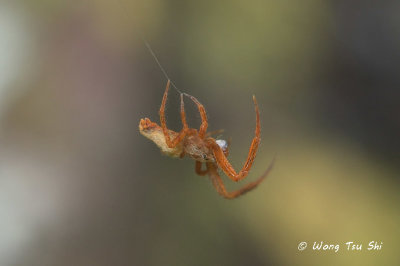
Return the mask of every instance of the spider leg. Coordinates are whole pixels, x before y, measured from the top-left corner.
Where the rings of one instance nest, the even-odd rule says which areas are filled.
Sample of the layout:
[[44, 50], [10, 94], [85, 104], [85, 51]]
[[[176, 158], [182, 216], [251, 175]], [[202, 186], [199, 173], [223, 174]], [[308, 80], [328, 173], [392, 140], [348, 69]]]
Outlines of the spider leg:
[[223, 182], [221, 178], [218, 173], [217, 168], [213, 163], [207, 163], [207, 167], [209, 170], [209, 175], [213, 184], [213, 185], [219, 194], [224, 197], [228, 199], [231, 199], [236, 198], [252, 190], [258, 186], [268, 175], [269, 173], [272, 169], [274, 162], [273, 160], [265, 172], [256, 180], [248, 184], [237, 190], [229, 192], [227, 191]]
[[201, 139], [204, 139], [208, 126], [208, 124], [206, 112], [204, 107], [195, 97], [185, 93], [184, 94], [192, 100], [197, 106], [200, 113], [201, 118], [202, 122], [200, 126], [199, 133], [200, 134], [198, 134]]
[[243, 167], [239, 173], [236, 172], [226, 157], [223, 151], [220, 147], [215, 141], [214, 139], [208, 139], [208, 142], [213, 151], [214, 156], [218, 165], [224, 172], [229, 178], [236, 182], [241, 180], [247, 176], [256, 156], [256, 154], [260, 141], [260, 131], [261, 131], [258, 105], [255, 97], [253, 94], [253, 100], [255, 105], [256, 119], [256, 123], [255, 136], [252, 141], [246, 161]]
[[160, 117], [160, 121], [161, 125], [165, 138], [167, 144], [169, 148], [173, 148], [175, 147], [182, 141], [186, 134], [188, 130], [188, 126], [186, 121], [186, 117], [184, 107], [183, 94], [180, 94], [181, 101], [180, 108], [180, 113], [183, 126], [183, 128], [173, 140], [172, 141], [169, 132], [168, 134], [168, 129], [166, 125], [165, 114], [165, 107], [167, 99], [167, 97], [170, 85], [170, 80], [168, 80], [165, 91], [163, 97], [161, 106], [159, 111]]
[[[210, 136], [220, 134], [225, 131], [223, 130], [225, 129], [218, 129], [220, 130], [211, 131], [206, 133], [205, 135], [206, 139], [208, 137], [212, 137]], [[224, 151], [225, 156], [227, 157], [229, 154], [229, 148], [231, 143], [231, 139], [230, 137], [227, 141], [227, 147]]]
[[196, 173], [201, 176], [203, 176], [207, 174], [208, 172], [208, 168], [205, 170], [200, 169], [202, 168], [202, 162], [198, 161], [196, 161], [195, 168]]
[[220, 130], [211, 131], [206, 133], [205, 136], [207, 137], [211, 137], [209, 136], [220, 134], [224, 132], [224, 129], [218, 129]]
[[229, 149], [231, 144], [231, 136], [227, 141], [227, 147], [225, 151], [224, 152], [225, 157], [228, 157], [229, 153]]

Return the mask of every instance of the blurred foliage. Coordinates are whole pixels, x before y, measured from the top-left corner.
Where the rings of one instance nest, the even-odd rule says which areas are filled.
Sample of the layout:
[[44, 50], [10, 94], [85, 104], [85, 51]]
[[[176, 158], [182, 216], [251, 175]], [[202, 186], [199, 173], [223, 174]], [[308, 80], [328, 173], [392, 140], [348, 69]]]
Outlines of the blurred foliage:
[[[399, 150], [400, 146], [398, 53], [399, 4], [392, 2], [354, 1], [184, 1], [66, 1], [26, 1], [0, 3], [0, 9], [11, 15], [0, 18], [0, 29], [8, 45], [0, 38], [0, 54], [6, 60], [0, 67], [6, 69], [13, 62], [21, 67], [11, 68], [0, 82], [0, 225], [4, 234], [0, 242], [0, 265], [399, 265], [400, 259], [397, 250], [399, 239]], [[143, 38], [148, 41], [178, 88], [198, 98], [207, 109], [211, 130], [224, 129], [223, 138], [233, 137], [230, 159], [237, 170], [243, 164], [255, 125], [251, 95], [256, 94], [261, 109], [262, 141], [249, 181], [262, 173], [276, 153], [276, 165], [269, 178], [256, 190], [236, 200], [228, 201], [218, 195], [207, 178], [196, 176], [191, 159], [175, 160], [162, 156], [156, 146], [140, 135], [137, 129], [140, 118], [147, 117], [158, 122], [158, 111], [166, 81], [143, 42]], [[167, 120], [169, 128], [180, 129], [177, 93], [172, 90], [168, 100]], [[312, 243], [321, 241], [330, 244], [340, 244], [340, 251], [312, 251]], [[199, 116], [194, 105], [188, 101], [186, 105], [190, 126], [199, 127]], [[348, 240], [363, 244], [363, 251], [345, 251]], [[381, 251], [365, 251], [370, 241], [384, 242]], [[301, 253], [296, 246], [303, 241], [308, 242], [308, 248]], [[229, 190], [241, 186], [224, 178]]]

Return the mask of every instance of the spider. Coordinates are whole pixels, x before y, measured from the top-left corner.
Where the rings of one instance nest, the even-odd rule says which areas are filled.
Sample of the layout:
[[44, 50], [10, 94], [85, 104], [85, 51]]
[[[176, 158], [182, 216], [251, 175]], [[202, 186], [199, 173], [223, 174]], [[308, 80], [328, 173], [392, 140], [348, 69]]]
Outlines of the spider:
[[[155, 143], [161, 150], [166, 155], [177, 158], [182, 158], [187, 155], [195, 160], [195, 170], [198, 175], [203, 176], [208, 174], [211, 180], [213, 185], [219, 194], [228, 199], [232, 199], [238, 197], [255, 188], [264, 180], [271, 170], [274, 162], [273, 160], [265, 172], [256, 180], [235, 191], [228, 192], [218, 172], [219, 167], [231, 180], [236, 182], [242, 180], [247, 176], [254, 161], [260, 141], [260, 122], [258, 106], [255, 96], [253, 94], [256, 116], [256, 124], [255, 135], [252, 141], [246, 162], [240, 171], [236, 172], [228, 160], [227, 157], [229, 153], [229, 142], [221, 139], [216, 140], [210, 136], [216, 132], [207, 132], [208, 123], [205, 109], [203, 105], [194, 97], [185, 93], [180, 93], [180, 114], [183, 127], [179, 133], [168, 129], [166, 125], [165, 112], [165, 107], [170, 86], [170, 80], [168, 80], [159, 112], [161, 126], [147, 118], [141, 119], [139, 125], [140, 133]], [[183, 96], [186, 95], [196, 104], [201, 117], [201, 124], [199, 130], [189, 127], [186, 121]], [[201, 169], [204, 162], [206, 166], [206, 170]]]

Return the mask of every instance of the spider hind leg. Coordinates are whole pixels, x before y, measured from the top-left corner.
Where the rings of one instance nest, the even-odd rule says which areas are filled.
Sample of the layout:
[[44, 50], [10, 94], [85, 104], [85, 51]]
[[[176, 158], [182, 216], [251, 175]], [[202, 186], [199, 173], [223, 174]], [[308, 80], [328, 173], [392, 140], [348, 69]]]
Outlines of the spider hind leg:
[[168, 80], [165, 91], [163, 97], [161, 106], [159, 111], [161, 128], [162, 128], [166, 143], [169, 148], [173, 148], [177, 146], [184, 138], [188, 131], [188, 126], [186, 120], [186, 116], [184, 108], [183, 94], [180, 95], [181, 100], [180, 109], [180, 113], [183, 126], [181, 131], [178, 134], [172, 141], [169, 132], [168, 134], [168, 129], [166, 125], [165, 114], [165, 107], [170, 86], [170, 80]]
[[206, 133], [208, 126], [208, 124], [206, 112], [204, 107], [194, 96], [184, 93], [185, 95], [186, 96], [190, 98], [197, 106], [200, 113], [201, 118], [202, 122], [200, 126], [199, 133], [199, 137], [203, 139], [206, 137]]

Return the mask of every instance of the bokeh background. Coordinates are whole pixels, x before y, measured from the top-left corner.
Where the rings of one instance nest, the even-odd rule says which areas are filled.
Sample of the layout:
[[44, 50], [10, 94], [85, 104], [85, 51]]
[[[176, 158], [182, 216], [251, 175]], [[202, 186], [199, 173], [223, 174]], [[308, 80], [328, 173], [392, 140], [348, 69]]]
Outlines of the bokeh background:
[[[400, 265], [399, 244], [400, 104], [400, 3], [396, 1], [223, 1], [101, 0], [69, 1], [1, 1], [0, 9], [0, 265], [330, 265]], [[255, 118], [251, 95], [256, 94], [261, 109], [262, 141], [251, 175], [239, 185], [225, 178], [228, 189], [235, 189], [260, 175], [277, 153], [276, 166], [267, 180], [254, 191], [234, 200], [225, 200], [216, 193], [207, 177], [199, 177], [194, 172], [194, 162], [189, 159], [175, 160], [161, 155], [157, 147], [138, 133], [139, 118], [147, 117], [158, 122], [158, 111], [166, 80], [143, 42], [143, 37], [149, 42], [168, 73], [179, 89], [197, 97], [206, 106], [211, 130], [225, 129], [222, 138], [232, 138], [230, 160], [237, 170], [241, 167], [254, 134]], [[179, 130], [179, 95], [173, 89], [169, 95], [167, 119], [170, 128]], [[194, 105], [186, 100], [189, 124], [197, 128], [201, 121]], [[340, 251], [312, 251], [314, 241], [340, 245]], [[348, 240], [363, 245], [363, 251], [347, 251], [345, 244]], [[383, 242], [382, 251], [366, 251], [369, 241]], [[297, 247], [302, 240], [308, 242], [308, 248], [301, 252]]]

